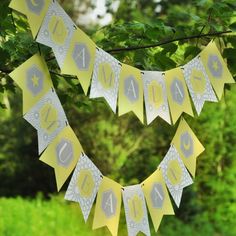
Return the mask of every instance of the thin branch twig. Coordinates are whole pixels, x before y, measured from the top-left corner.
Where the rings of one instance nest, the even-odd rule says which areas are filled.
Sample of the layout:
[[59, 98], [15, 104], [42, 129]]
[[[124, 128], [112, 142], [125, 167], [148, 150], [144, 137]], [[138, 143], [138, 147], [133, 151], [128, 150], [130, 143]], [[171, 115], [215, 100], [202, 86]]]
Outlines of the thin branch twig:
[[[204, 25], [200, 31], [199, 36], [202, 35], [203, 31], [208, 24], [209, 24], [211, 20], [211, 17], [213, 9], [212, 7], [211, 9], [208, 16], [207, 22], [208, 23]], [[199, 41], [200, 37], [197, 39], [196, 46], [198, 46]]]
[[[187, 40], [192, 39], [211, 36], [220, 37], [225, 34], [232, 33], [231, 29], [226, 31], [217, 32], [211, 33], [194, 35], [185, 37], [180, 37], [168, 40], [154, 44], [148, 45], [134, 46], [123, 48], [117, 48], [105, 50], [106, 52], [111, 53], [125, 51], [131, 51], [135, 50], [144, 49], [150, 48], [157, 47], [174, 42], [179, 41]], [[71, 77], [73, 78], [76, 76], [66, 75], [60, 74], [54, 71], [50, 71], [50, 73], [55, 74], [59, 76], [67, 78]], [[9, 69], [4, 69], [0, 68], [0, 72], [7, 74], [11, 73], [13, 71]], [[50, 57], [48, 60], [48, 61], [54, 59], [54, 57]], [[46, 60], [47, 62], [47, 59]]]
[[226, 31], [216, 32], [212, 33], [200, 34], [189, 36], [175, 38], [161, 42], [153, 44], [147, 45], [135, 46], [119, 48], [109, 49], [105, 51], [109, 53], [110, 53], [126, 51], [130, 51], [142, 49], [152, 48], [157, 47], [174, 42], [178, 41], [182, 41], [191, 39], [195, 39], [205, 37], [210, 37], [214, 36], [216, 37], [220, 37], [225, 34], [232, 33], [231, 29]]
[[49, 72], [52, 74], [65, 78], [77, 79], [77, 77], [75, 75], [61, 74], [57, 72], [50, 70]]
[[[105, 49], [103, 50], [109, 53], [115, 53], [125, 51], [132, 51], [141, 49], [145, 49], [157, 47], [174, 42], [178, 41], [182, 41], [191, 39], [195, 39], [199, 38], [217, 36], [215, 37], [220, 37], [224, 35], [225, 34], [232, 33], [231, 29], [226, 31], [216, 32], [213, 33], [201, 34], [202, 33], [201, 31], [198, 35], [194, 35], [185, 37], [180, 37], [168, 40], [163, 41], [155, 44], [147, 45], [142, 45], [127, 47], [118, 48], [108, 49], [107, 50]], [[47, 62], [55, 59], [55, 56], [51, 56], [45, 60], [47, 61]], [[203, 32], [203, 29], [202, 30]]]

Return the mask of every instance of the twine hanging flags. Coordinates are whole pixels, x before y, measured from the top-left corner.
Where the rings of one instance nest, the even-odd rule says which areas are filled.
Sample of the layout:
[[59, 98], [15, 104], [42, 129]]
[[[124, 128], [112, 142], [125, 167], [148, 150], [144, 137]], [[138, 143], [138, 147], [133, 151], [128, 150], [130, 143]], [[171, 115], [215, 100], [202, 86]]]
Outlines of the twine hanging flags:
[[182, 160], [189, 171], [193, 177], [195, 177], [197, 157], [205, 150], [203, 146], [200, 142], [187, 123], [184, 119], [181, 119], [181, 121], [179, 125], [176, 133], [172, 141], [173, 144], [177, 150]]
[[22, 13], [22, 14], [26, 15], [32, 32], [33, 37], [35, 38], [41, 25], [45, 15], [46, 15], [48, 8], [52, 1], [53, 0], [12, 0], [9, 6], [11, 8]]
[[109, 54], [102, 50], [103, 49], [98, 48], [96, 52], [96, 55], [94, 68], [91, 86], [90, 94], [90, 98], [93, 98], [104, 97], [114, 113], [116, 113], [117, 100], [119, 84], [119, 79], [121, 67], [121, 65], [118, 60], [117, 60]]
[[50, 89], [46, 95], [37, 103], [24, 115], [24, 119], [28, 121], [37, 131], [38, 137], [38, 151], [40, 155], [42, 152], [60, 132], [68, 123], [67, 119], [61, 104], [57, 95], [54, 90]]
[[203, 65], [201, 61], [196, 57], [188, 63], [183, 67], [184, 71], [185, 79], [192, 99], [196, 109], [198, 115], [199, 115], [202, 109], [205, 102], [206, 101], [216, 102], [218, 101], [213, 90], [206, 72]]
[[219, 100], [221, 99], [224, 89], [224, 84], [229, 83], [235, 83], [235, 82], [231, 74], [228, 69], [226, 64], [219, 51], [215, 43], [214, 42], [210, 42], [204, 49], [200, 54], [200, 58], [206, 70], [208, 76], [214, 89]]
[[83, 154], [81, 154], [81, 156], [75, 169], [68, 188], [65, 195], [65, 199], [71, 201], [78, 202], [82, 211], [85, 222], [86, 222], [90, 213], [92, 207], [99, 188], [102, 179], [102, 175], [100, 171], [87, 156]]
[[70, 44], [66, 57], [62, 66], [61, 71], [64, 74], [74, 75], [78, 77], [79, 80], [85, 94], [87, 94], [90, 84], [94, 66], [95, 55], [96, 51], [96, 46], [94, 42], [82, 31], [78, 28], [76, 28], [76, 29], [71, 40]]
[[172, 145], [163, 160], [160, 164], [160, 168], [161, 168], [164, 179], [169, 191], [173, 198], [177, 206], [178, 207], [179, 207], [181, 200], [182, 196], [183, 188], [188, 186], [192, 184], [193, 182], [187, 170], [184, 165], [184, 164], [179, 155], [174, 145]]
[[162, 72], [148, 71], [143, 71], [142, 73], [142, 77], [144, 89], [144, 95], [146, 112], [147, 120], [147, 124], [149, 124], [158, 116], [159, 116], [163, 119], [170, 124], [171, 124], [171, 122], [168, 104], [167, 98], [166, 87]]
[[176, 68], [165, 72], [165, 74], [164, 78], [166, 83], [168, 100], [172, 119], [173, 124], [175, 124], [178, 119], [181, 115], [184, 112], [192, 116], [193, 116], [193, 113], [191, 103], [186, 84], [185, 85], [184, 75], [181, 69], [182, 68]]
[[132, 185], [134, 186], [129, 186], [124, 188], [122, 192], [125, 212], [126, 220], [128, 231], [128, 235], [130, 236], [134, 236], [138, 234], [140, 232], [144, 233], [146, 236], [150, 236], [150, 231], [147, 212], [144, 195], [142, 189], [140, 185]]
[[147, 204], [152, 220], [156, 233], [160, 225], [162, 219], [164, 215], [174, 215], [174, 213], [171, 201], [166, 187], [165, 182], [162, 176], [162, 173], [160, 168], [159, 168], [143, 182], [142, 187], [146, 200]]
[[11, 73], [9, 74], [12, 79], [17, 83], [22, 90], [23, 92], [23, 114], [24, 114], [30, 110], [53, 86], [49, 72], [46, 63], [42, 57], [38, 54], [36, 54], [33, 56], [16, 69]]
[[53, 51], [57, 61], [60, 68], [62, 68], [68, 49], [69, 49], [71, 40], [75, 30], [74, 24], [70, 17], [68, 16], [60, 5], [55, 1], [53, 1], [50, 5], [41, 27], [37, 36], [36, 41], [47, 46], [51, 47]]
[[119, 108], [118, 106], [119, 116], [120, 116], [132, 110], [143, 124], [143, 85], [141, 77], [141, 71], [133, 67], [123, 64], [122, 65], [121, 73], [120, 77], [119, 92], [119, 103], [118, 101]]
[[59, 191], [71, 173], [75, 167], [81, 154], [82, 150], [82, 148], [79, 141], [73, 131], [69, 126], [66, 126], [58, 135], [52, 142], [44, 152], [40, 158], [41, 161], [49, 165], [54, 168], [57, 186], [57, 190]]
[[109, 230], [113, 236], [116, 236], [118, 232], [118, 228], [120, 216], [121, 204], [121, 185], [110, 179], [106, 177], [103, 177], [102, 182], [101, 182], [97, 196], [96, 204], [93, 223], [93, 229], [102, 228], [100, 227], [107, 226]]

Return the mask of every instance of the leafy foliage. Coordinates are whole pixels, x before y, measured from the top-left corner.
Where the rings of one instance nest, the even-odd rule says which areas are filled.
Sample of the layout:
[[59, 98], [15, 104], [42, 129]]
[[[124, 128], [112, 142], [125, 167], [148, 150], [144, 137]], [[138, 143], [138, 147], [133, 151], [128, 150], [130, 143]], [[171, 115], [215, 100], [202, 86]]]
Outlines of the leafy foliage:
[[[9, 0], [2, 0], [0, 4], [0, 107], [0, 121], [1, 125], [0, 140], [1, 145], [0, 156], [0, 176], [1, 180], [0, 191], [0, 196], [34, 196], [41, 190], [45, 196], [56, 191], [53, 170], [37, 160], [37, 140], [36, 133], [22, 118], [22, 111], [21, 93], [7, 74], [25, 61], [40, 49], [47, 61], [56, 90], [62, 102], [70, 123], [80, 140], [87, 154], [94, 161], [104, 174], [125, 185], [141, 182], [154, 171], [167, 151], [177, 126], [171, 127], [159, 118], [147, 127], [140, 124], [133, 114], [128, 114], [119, 118], [112, 113], [103, 99], [89, 100], [83, 93], [77, 78], [69, 76], [62, 76], [49, 48], [36, 44], [31, 35], [27, 21], [24, 16], [12, 11], [8, 8]], [[86, 30], [100, 48], [110, 51], [115, 57], [123, 62], [145, 70], [167, 70], [186, 63], [198, 54], [201, 49], [213, 38], [217, 41], [230, 70], [234, 77], [236, 76], [236, 40], [235, 33], [222, 35], [218, 38], [214, 36], [202, 36], [230, 30], [235, 32], [236, 16], [236, 5], [234, 0], [215, 1], [217, 0], [183, 1], [172, 0], [166, 1], [145, 1], [121, 0], [118, 11], [113, 13], [109, 7], [108, 9], [113, 15], [113, 23], [107, 27], [91, 26]], [[199, 159], [195, 184], [186, 190], [180, 209], [176, 209], [177, 217], [165, 217], [159, 234], [168, 235], [236, 235], [234, 220], [236, 213], [236, 191], [234, 187], [236, 183], [235, 143], [236, 123], [235, 105], [236, 99], [236, 89], [234, 85], [226, 87], [225, 100], [215, 104], [210, 103], [206, 105], [200, 117], [185, 117], [207, 150]], [[59, 204], [50, 202], [44, 203], [42, 199], [29, 202], [19, 199], [9, 201], [2, 199], [0, 203], [0, 211], [5, 213], [5, 218], [0, 220], [0, 225], [13, 227], [9, 220], [14, 211], [18, 218], [28, 219], [24, 209], [28, 209], [30, 216], [34, 215], [36, 220], [31, 222], [36, 225], [44, 216], [33, 210], [35, 206], [43, 206], [50, 217], [45, 216], [47, 222], [58, 214], [63, 215], [72, 215], [72, 221], [76, 222], [73, 213], [66, 209], [59, 209]], [[160, 46], [136, 50], [114, 51], [115, 48], [128, 48], [155, 44], [161, 44]], [[62, 1], [71, 16], [75, 17], [76, 13], [73, 9], [73, 1]], [[11, 235], [21, 230], [18, 225], [10, 231], [2, 231], [7, 235]], [[77, 233], [71, 229], [68, 221], [62, 217], [69, 226], [68, 232]], [[43, 232], [40, 226], [31, 232]], [[14, 210], [6, 215], [6, 209]], [[199, 38], [191, 38], [192, 34]], [[22, 204], [25, 208], [18, 209]], [[54, 222], [50, 227], [55, 228]], [[175, 41], [178, 37], [183, 39]], [[111, 1], [107, 1], [108, 7]]]

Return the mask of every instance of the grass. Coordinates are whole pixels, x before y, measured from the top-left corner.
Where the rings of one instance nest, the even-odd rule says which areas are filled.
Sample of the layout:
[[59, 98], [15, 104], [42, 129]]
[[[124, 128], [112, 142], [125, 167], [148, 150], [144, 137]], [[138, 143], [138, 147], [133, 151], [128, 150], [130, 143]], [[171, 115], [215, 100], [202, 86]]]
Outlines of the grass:
[[[17, 198], [0, 198], [0, 236], [48, 236], [52, 235], [57, 236], [80, 236], [78, 235], [87, 236], [101, 236], [110, 235], [106, 228], [100, 229], [94, 231], [92, 230], [93, 210], [88, 222], [85, 224], [78, 204], [65, 202], [62, 196], [57, 197], [53, 197], [50, 201], [46, 201], [39, 197], [33, 200], [23, 199], [19, 197]], [[120, 235], [126, 235], [125, 228], [121, 229]]]
[[[85, 224], [78, 204], [64, 201], [62, 194], [57, 196], [53, 196], [50, 200], [45, 200], [40, 196], [34, 199], [24, 199], [20, 197], [14, 198], [0, 198], [0, 236], [96, 236], [107, 236], [111, 235], [106, 227], [93, 231], [92, 228], [93, 214], [94, 208], [92, 211], [87, 223]], [[163, 236], [166, 235], [171, 236], [186, 235], [197, 236], [201, 235], [208, 236], [218, 235], [216, 236], [225, 235], [214, 232], [210, 223], [205, 221], [200, 227], [196, 227], [196, 224], [185, 224], [179, 220], [178, 220], [176, 216], [168, 216], [163, 219], [160, 229], [157, 235]], [[119, 236], [123, 236], [127, 235], [124, 212], [122, 210], [120, 221], [119, 232]], [[156, 235], [153, 230], [152, 224], [150, 219], [150, 223], [152, 235]], [[139, 235], [144, 235], [140, 233]]]

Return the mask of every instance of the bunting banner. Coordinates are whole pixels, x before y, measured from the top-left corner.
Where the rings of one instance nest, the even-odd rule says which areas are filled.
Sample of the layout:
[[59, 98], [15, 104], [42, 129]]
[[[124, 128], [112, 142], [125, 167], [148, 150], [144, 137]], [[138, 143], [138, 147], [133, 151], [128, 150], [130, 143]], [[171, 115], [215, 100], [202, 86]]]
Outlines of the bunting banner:
[[38, 33], [38, 31], [40, 28], [43, 20], [47, 12], [48, 8], [52, 1], [53, 0], [12, 0], [9, 6], [11, 8], [23, 14], [27, 17], [33, 37], [35, 38]]
[[20, 66], [11, 73], [9, 75], [19, 86], [22, 89], [23, 93], [23, 114], [27, 113], [34, 105], [40, 101], [40, 100], [53, 86], [49, 72], [46, 63], [42, 57], [38, 54], [36, 54], [33, 56]]
[[[36, 41], [44, 45], [51, 47], [54, 53], [62, 74], [77, 76], [86, 95], [91, 84], [90, 98], [104, 97], [114, 113], [118, 110], [118, 115], [120, 116], [132, 110], [143, 124], [145, 115], [148, 124], [152, 123], [155, 118], [159, 116], [170, 124], [175, 124], [183, 112], [193, 116], [193, 112], [189, 95], [190, 95], [199, 116], [205, 101], [218, 102], [217, 97], [221, 99], [223, 92], [225, 83], [235, 83], [215, 43], [211, 41], [199, 55], [181, 68], [180, 67], [167, 71], [141, 71], [136, 68], [121, 63], [112, 56], [95, 45], [95, 43], [81, 30], [77, 27], [56, 0], [33, 0], [22, 0], [22, 4], [15, 0], [11, 0], [10, 7], [26, 15], [28, 18], [33, 34], [37, 36]], [[145, 106], [145, 114], [144, 113], [143, 102]]]
[[96, 46], [93, 42], [84, 32], [77, 28], [74, 33], [68, 50], [63, 64], [61, 70], [62, 73], [65, 74], [73, 75], [77, 76], [79, 80], [83, 90], [86, 95], [87, 93], [90, 85], [91, 79], [93, 72], [95, 57], [96, 50]]
[[202, 109], [205, 102], [206, 101], [216, 102], [218, 101], [213, 90], [206, 72], [202, 63], [198, 58], [194, 58], [193, 60], [188, 63], [183, 67], [184, 71], [185, 79], [189, 90], [198, 115], [199, 115]]
[[130, 111], [133, 111], [137, 116], [142, 123], [144, 122], [143, 119], [143, 86], [141, 76], [141, 71], [133, 67], [123, 64], [122, 65], [121, 74], [120, 74], [119, 95], [119, 116], [120, 116]]
[[85, 155], [79, 140], [69, 125], [63, 108], [53, 86], [46, 63], [42, 55], [36, 54], [9, 74], [23, 91], [23, 116], [38, 132], [38, 150], [41, 161], [54, 168], [57, 187], [58, 192], [73, 171], [72, 177], [65, 195], [65, 199], [79, 204], [86, 222], [97, 195], [93, 223], [93, 230], [106, 226], [113, 235], [117, 235], [121, 209], [121, 201], [123, 200], [128, 231], [128, 235], [136, 235], [140, 232], [150, 236], [150, 231], [146, 203], [156, 232], [164, 215], [173, 215], [174, 213], [168, 190], [178, 208], [181, 201], [183, 189], [192, 184], [196, 172], [197, 158], [205, 149], [185, 120], [180, 116], [184, 113], [194, 116], [191, 99], [199, 116], [206, 101], [217, 102], [222, 96], [225, 83], [235, 83], [215, 43], [211, 41], [199, 55], [183, 66], [166, 71], [142, 71], [129, 65], [123, 64], [95, 44], [83, 31], [76, 27], [71, 19], [55, 0], [25, 0], [19, 1], [11, 0], [10, 7], [26, 15], [33, 35], [37, 42], [52, 48], [62, 74], [77, 76], [85, 94], [89, 94], [90, 98], [104, 97], [112, 111], [120, 116], [132, 111], [143, 124], [145, 116], [148, 125], [159, 116], [170, 124], [174, 124], [181, 118], [178, 128], [167, 153], [155, 172], [140, 184], [123, 187], [118, 183], [104, 176], [92, 161]]
[[177, 131], [172, 141], [173, 146], [174, 145], [178, 152], [181, 158], [188, 170], [191, 174], [194, 178], [195, 177], [196, 167], [196, 158], [205, 150], [203, 146], [198, 139], [189, 126], [186, 121], [182, 118], [177, 130]]
[[187, 170], [184, 165], [184, 164], [179, 155], [174, 145], [172, 145], [163, 160], [160, 164], [160, 167], [162, 171], [165, 182], [178, 208], [179, 206], [181, 201], [183, 189], [184, 188], [192, 184], [193, 182]]
[[147, 212], [144, 195], [142, 189], [140, 185], [132, 185], [134, 186], [125, 187], [123, 190], [123, 198], [125, 213], [128, 231], [128, 235], [130, 236], [134, 236], [141, 232], [148, 236], [150, 235], [150, 231]]
[[24, 119], [30, 123], [37, 131], [38, 137], [38, 151], [40, 155], [42, 152], [60, 132], [68, 123], [67, 119], [62, 106], [58, 97], [54, 90], [50, 89], [46, 95], [44, 96], [24, 115]]
[[117, 60], [109, 54], [102, 50], [103, 49], [98, 48], [96, 52], [95, 62], [92, 80], [90, 94], [90, 98], [104, 97], [114, 113], [116, 113], [117, 101], [118, 92], [119, 84], [119, 79], [121, 67], [121, 65], [118, 60]]
[[181, 69], [180, 68], [176, 68], [165, 72], [165, 79], [167, 90], [167, 94], [171, 115], [173, 124], [175, 124], [178, 119], [181, 115], [184, 112], [192, 116], [193, 116], [193, 113], [191, 103], [188, 92], [186, 84], [185, 85], [184, 75]]
[[36, 41], [47, 46], [51, 47], [53, 51], [57, 61], [60, 68], [62, 68], [68, 49], [69, 49], [71, 40], [73, 35], [76, 28], [72, 20], [71, 19], [65, 12], [57, 2], [58, 1], [52, 1], [49, 7], [43, 22], [37, 36]]
[[159, 116], [163, 119], [170, 124], [171, 124], [171, 122], [168, 103], [166, 90], [166, 86], [162, 72], [147, 71], [143, 71], [142, 74], [143, 83], [144, 89], [144, 95], [146, 112], [147, 120], [147, 124], [149, 124], [158, 116]]
[[96, 229], [105, 226], [107, 226], [109, 230], [113, 236], [116, 236], [118, 232], [118, 228], [120, 216], [121, 204], [121, 188], [122, 186], [114, 181], [104, 176], [100, 185], [97, 197], [95, 210], [93, 224], [93, 229]]
[[80, 143], [70, 126], [66, 126], [58, 135], [43, 153], [40, 158], [41, 161], [45, 163], [54, 168], [57, 186], [57, 190], [59, 191], [75, 167], [82, 152], [82, 148]]
[[200, 54], [200, 58], [206, 70], [208, 76], [215, 91], [218, 98], [219, 99], [223, 98], [222, 97], [223, 92], [224, 88], [224, 84], [229, 83], [235, 83], [235, 82], [224, 61], [215, 43], [214, 42], [210, 42], [207, 46]]
[[146, 200], [147, 204], [152, 220], [156, 233], [160, 225], [162, 219], [164, 215], [174, 215], [174, 211], [172, 205], [162, 174], [162, 172], [160, 168], [159, 168], [142, 183], [142, 187]]
[[90, 213], [92, 207], [99, 188], [102, 179], [102, 175], [100, 171], [87, 156], [83, 154], [81, 154], [80, 158], [77, 165], [72, 177], [65, 195], [65, 199], [71, 201], [78, 202], [82, 211], [85, 222], [86, 222]]

